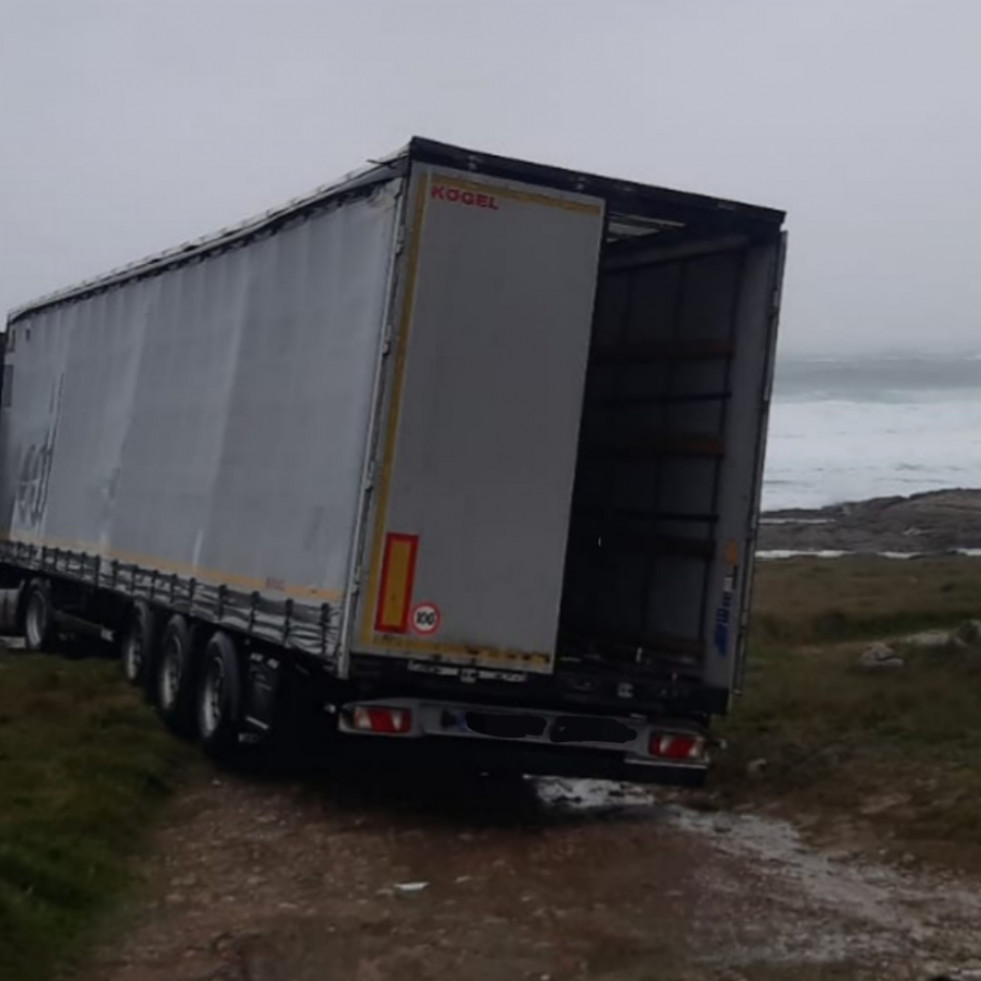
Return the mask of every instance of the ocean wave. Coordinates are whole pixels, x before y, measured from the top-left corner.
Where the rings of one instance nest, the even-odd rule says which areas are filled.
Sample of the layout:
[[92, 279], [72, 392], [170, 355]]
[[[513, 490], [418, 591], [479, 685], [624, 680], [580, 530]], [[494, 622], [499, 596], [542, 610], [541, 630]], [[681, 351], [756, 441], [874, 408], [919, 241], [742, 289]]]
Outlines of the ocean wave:
[[981, 399], [974, 397], [965, 400], [949, 399], [930, 403], [912, 402], [890, 406], [870, 402], [859, 407], [839, 402], [775, 401], [772, 408], [764, 489], [764, 505], [767, 510], [822, 506], [874, 497], [899, 496], [957, 486], [981, 486]]
[[797, 558], [837, 559], [852, 556], [866, 556], [902, 560], [918, 557], [923, 553], [882, 551], [874, 552], [852, 552], [841, 550], [796, 550], [772, 549], [756, 551], [756, 558], [764, 561], [783, 560]]
[[903, 560], [941, 555], [953, 555], [974, 558], [981, 558], [981, 548], [960, 548], [938, 553], [882, 551], [864, 552], [837, 550], [799, 550], [781, 549], [759, 550], [755, 553], [757, 560], [770, 561], [800, 558], [834, 559], [848, 557], [872, 557], [896, 560]]

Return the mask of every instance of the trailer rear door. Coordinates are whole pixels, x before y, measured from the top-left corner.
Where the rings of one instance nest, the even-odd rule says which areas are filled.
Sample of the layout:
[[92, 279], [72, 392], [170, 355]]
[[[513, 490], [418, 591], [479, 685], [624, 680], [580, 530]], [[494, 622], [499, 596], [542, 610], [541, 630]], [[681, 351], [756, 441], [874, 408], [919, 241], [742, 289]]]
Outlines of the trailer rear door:
[[404, 241], [390, 326], [391, 339], [382, 374], [381, 408], [369, 476], [357, 608], [349, 641], [352, 651], [549, 672], [554, 659], [583, 390], [604, 215], [599, 199], [433, 167], [416, 167], [410, 184]]

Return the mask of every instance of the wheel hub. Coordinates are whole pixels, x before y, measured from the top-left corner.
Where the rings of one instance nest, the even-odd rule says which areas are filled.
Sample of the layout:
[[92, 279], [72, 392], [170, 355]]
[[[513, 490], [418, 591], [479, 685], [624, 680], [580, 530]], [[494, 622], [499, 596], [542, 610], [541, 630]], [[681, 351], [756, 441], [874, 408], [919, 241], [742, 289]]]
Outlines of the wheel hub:
[[171, 709], [175, 704], [182, 674], [182, 660], [180, 648], [177, 644], [170, 644], [163, 660], [161, 675], [161, 704], [164, 709]]
[[44, 631], [43, 622], [43, 612], [36, 595], [32, 595], [28, 605], [26, 624], [26, 630], [31, 647], [38, 648], [42, 643]]
[[142, 640], [138, 633], [134, 631], [128, 636], [124, 653], [124, 657], [126, 674], [131, 680], [136, 679], [142, 666], [143, 657]]

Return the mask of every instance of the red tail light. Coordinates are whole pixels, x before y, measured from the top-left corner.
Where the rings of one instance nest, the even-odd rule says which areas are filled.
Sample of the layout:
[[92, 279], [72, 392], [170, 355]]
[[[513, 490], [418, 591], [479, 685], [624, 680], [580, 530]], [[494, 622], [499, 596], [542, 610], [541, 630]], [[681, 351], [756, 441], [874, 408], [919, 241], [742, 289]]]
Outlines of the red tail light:
[[353, 728], [360, 731], [384, 734], [406, 734], [412, 730], [412, 713], [409, 709], [379, 706], [357, 706], [351, 714], [351, 723]]
[[705, 747], [705, 741], [701, 737], [679, 733], [654, 733], [650, 739], [649, 750], [651, 756], [665, 759], [678, 760], [696, 760], [703, 758]]

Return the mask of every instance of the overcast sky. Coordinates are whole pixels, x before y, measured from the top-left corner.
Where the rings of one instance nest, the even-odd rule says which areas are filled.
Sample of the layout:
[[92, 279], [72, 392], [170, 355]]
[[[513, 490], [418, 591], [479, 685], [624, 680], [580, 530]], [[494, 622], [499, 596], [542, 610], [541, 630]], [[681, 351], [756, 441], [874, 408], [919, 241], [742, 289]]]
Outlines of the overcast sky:
[[896, 350], [981, 350], [981, 0], [283, 0], [0, 0], [0, 304], [2, 308], [247, 217], [338, 176], [419, 134], [497, 152], [788, 209], [791, 237], [782, 344], [784, 354]]

